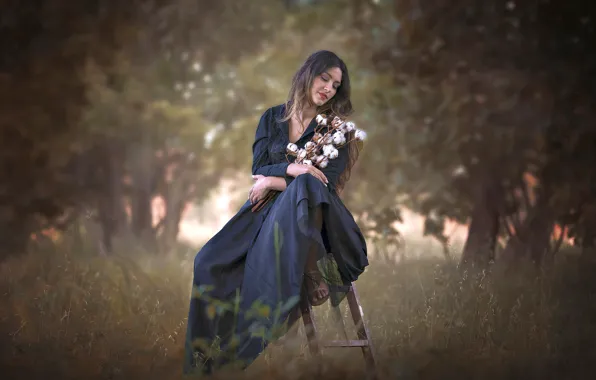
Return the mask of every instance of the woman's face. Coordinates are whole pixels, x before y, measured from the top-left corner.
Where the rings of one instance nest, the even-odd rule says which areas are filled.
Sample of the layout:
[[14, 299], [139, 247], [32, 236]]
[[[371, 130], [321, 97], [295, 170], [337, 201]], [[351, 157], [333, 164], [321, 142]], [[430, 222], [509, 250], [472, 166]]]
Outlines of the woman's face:
[[321, 106], [331, 99], [336, 94], [337, 90], [341, 83], [342, 77], [342, 71], [337, 67], [332, 67], [314, 78], [310, 94], [312, 102], [317, 106]]

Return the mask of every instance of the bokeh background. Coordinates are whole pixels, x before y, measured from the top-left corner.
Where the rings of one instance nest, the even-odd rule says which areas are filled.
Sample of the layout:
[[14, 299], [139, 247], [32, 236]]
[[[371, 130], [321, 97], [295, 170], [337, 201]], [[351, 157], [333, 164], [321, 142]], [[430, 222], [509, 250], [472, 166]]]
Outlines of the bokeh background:
[[[352, 82], [355, 123], [369, 135], [342, 197], [367, 236], [371, 264], [357, 285], [378, 354], [382, 378], [593, 378], [592, 363], [596, 353], [596, 151], [596, 6], [577, 0], [263, 0], [247, 2], [233, 0], [27, 1], [0, 1], [0, 345], [1, 378], [179, 379], [193, 259], [200, 246], [238, 210], [250, 188], [251, 147], [258, 119], [267, 108], [285, 101], [292, 76], [309, 54], [319, 49], [333, 50], [347, 62]], [[311, 360], [301, 334], [290, 349], [272, 345], [247, 373], [231, 373], [231, 378], [361, 377], [364, 366], [359, 351], [335, 350], [322, 363]], [[325, 305], [315, 312], [323, 323], [332, 319]]]

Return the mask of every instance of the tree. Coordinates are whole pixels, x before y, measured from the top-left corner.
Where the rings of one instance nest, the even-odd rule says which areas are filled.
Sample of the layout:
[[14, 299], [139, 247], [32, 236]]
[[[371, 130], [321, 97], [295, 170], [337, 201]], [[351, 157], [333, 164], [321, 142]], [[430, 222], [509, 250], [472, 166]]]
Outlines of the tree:
[[[528, 231], [533, 249], [543, 252], [539, 245], [548, 244], [556, 216], [548, 208], [554, 187], [543, 186], [534, 203], [519, 201], [528, 191], [525, 178], [534, 177], [540, 182], [547, 172], [553, 172], [553, 151], [547, 147], [552, 130], [550, 108], [556, 107], [564, 114], [569, 112], [554, 101], [558, 88], [551, 80], [558, 69], [555, 64], [545, 66], [545, 41], [565, 40], [569, 35], [549, 24], [548, 5], [465, 1], [456, 3], [430, 0], [416, 3], [394, 2], [393, 7], [397, 31], [374, 54], [378, 69], [393, 76], [393, 84], [378, 94], [376, 102], [380, 114], [369, 145], [375, 146], [375, 152], [368, 155], [359, 176], [365, 177], [360, 190], [372, 201], [360, 203], [363, 209], [371, 207], [381, 210], [398, 202], [426, 215], [428, 231], [444, 241], [442, 224], [446, 217], [471, 225], [461, 262], [483, 266], [495, 258], [497, 238], [506, 237], [513, 243]], [[572, 21], [579, 15], [562, 13]], [[378, 168], [382, 175], [370, 168]]]

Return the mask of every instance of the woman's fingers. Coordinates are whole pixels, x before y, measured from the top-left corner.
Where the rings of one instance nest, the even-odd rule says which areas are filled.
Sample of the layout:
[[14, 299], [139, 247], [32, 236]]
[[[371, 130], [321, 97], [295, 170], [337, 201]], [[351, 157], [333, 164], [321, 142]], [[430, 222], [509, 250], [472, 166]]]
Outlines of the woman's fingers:
[[327, 185], [328, 181], [326, 177], [320, 170], [316, 168], [311, 166], [309, 170], [311, 174], [318, 178], [320, 180], [326, 185]]

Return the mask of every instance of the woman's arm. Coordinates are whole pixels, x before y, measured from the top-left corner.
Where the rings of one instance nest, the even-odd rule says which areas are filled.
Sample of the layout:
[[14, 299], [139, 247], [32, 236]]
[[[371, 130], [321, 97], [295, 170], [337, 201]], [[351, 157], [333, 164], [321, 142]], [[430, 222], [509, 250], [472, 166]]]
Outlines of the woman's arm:
[[[328, 161], [327, 167], [323, 169], [318, 169], [323, 173], [323, 178], [319, 178], [331, 189], [335, 189], [337, 183], [341, 175], [346, 168], [349, 162], [349, 147], [347, 144], [338, 149], [338, 158]], [[285, 180], [287, 188], [296, 176], [292, 167], [288, 168], [288, 175]], [[304, 174], [305, 168], [300, 165], [300, 169], [296, 170], [299, 174]]]
[[252, 175], [261, 175], [269, 177], [276, 177], [287, 178], [287, 169], [290, 163], [286, 162], [275, 164], [271, 164], [269, 155], [270, 133], [270, 128], [274, 121], [273, 109], [269, 108], [261, 117], [255, 135], [255, 140], [252, 147], [253, 153]]
[[270, 190], [282, 191], [286, 190], [287, 186], [286, 181], [284, 178], [270, 176], [272, 177], [266, 177], [267, 179], [267, 188]]

